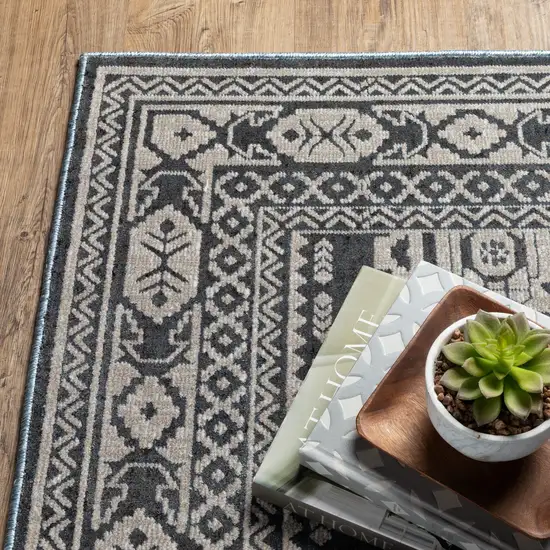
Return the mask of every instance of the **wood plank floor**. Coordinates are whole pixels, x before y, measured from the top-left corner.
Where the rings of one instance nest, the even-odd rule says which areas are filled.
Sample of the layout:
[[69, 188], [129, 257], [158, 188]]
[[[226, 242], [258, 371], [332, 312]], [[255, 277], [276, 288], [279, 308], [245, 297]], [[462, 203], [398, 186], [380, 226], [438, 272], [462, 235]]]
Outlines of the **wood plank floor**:
[[31, 0], [1, 0], [0, 5], [0, 255], [0, 542], [3, 538], [17, 445], [19, 419], [46, 244], [63, 152], [77, 60], [80, 53], [88, 51], [158, 51], [179, 52], [326, 51], [343, 52], [366, 51], [413, 51], [451, 49], [550, 49], [550, 0]]

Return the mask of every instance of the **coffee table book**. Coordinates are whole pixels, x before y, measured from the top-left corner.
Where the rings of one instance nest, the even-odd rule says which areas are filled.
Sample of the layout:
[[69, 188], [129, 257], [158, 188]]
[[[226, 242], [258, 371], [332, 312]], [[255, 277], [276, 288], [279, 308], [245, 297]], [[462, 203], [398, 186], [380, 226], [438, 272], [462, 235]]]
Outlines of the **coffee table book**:
[[382, 548], [406, 548], [420, 550], [434, 550], [442, 547], [437, 539], [427, 532], [379, 506], [327, 480], [300, 466], [298, 453], [300, 447], [319, 420], [335, 392], [346, 379], [347, 375], [366, 346], [370, 338], [403, 287], [404, 281], [385, 273], [364, 266], [360, 271], [324, 342], [296, 396], [253, 481], [253, 495], [363, 541]]
[[[421, 262], [413, 272], [398, 297], [348, 376], [348, 380], [339, 388], [326, 410], [300, 451], [300, 460], [302, 464], [341, 485], [365, 497], [465, 550], [550, 550], [550, 542], [531, 539], [509, 527], [466, 499], [401, 464], [397, 460], [375, 448], [359, 436], [356, 430], [356, 416], [375, 388], [392, 366], [430, 312], [450, 289], [462, 285], [474, 288], [514, 311], [524, 311], [528, 317], [546, 328], [550, 328], [550, 318], [427, 262]], [[412, 430], [414, 426], [414, 418], [410, 418]]]

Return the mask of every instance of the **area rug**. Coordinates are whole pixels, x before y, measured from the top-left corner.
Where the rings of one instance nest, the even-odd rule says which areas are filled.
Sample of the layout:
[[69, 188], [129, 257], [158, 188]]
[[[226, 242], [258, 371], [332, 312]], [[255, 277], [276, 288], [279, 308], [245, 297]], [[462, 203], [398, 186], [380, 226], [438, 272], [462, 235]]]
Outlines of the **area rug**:
[[251, 480], [361, 264], [404, 276], [423, 258], [539, 310], [548, 311], [550, 284], [550, 57], [542, 54], [447, 54], [435, 55], [318, 55], [226, 56], [95, 54], [82, 57], [47, 263], [29, 377], [6, 550], [296, 549], [349, 547], [353, 541], [251, 497]]

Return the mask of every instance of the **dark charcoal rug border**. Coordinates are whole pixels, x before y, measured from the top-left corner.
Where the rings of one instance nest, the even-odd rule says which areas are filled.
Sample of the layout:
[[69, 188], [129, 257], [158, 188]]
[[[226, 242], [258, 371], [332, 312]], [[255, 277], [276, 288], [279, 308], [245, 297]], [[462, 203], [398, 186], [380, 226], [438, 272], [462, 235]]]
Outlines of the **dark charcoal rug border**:
[[40, 433], [29, 441], [32, 416], [43, 410], [45, 395], [35, 395], [35, 387], [47, 379], [48, 373], [40, 369], [40, 365], [47, 362], [54, 336], [48, 329], [57, 312], [67, 251], [62, 244], [69, 242], [72, 214], [77, 193], [78, 163], [85, 143], [86, 118], [88, 114], [97, 69], [102, 66], [153, 67], [162, 67], [179, 62], [189, 67], [223, 68], [229, 65], [236, 68], [279, 68], [283, 61], [289, 68], [300, 67], [305, 63], [312, 68], [351, 68], [432, 67], [441, 66], [443, 60], [447, 66], [460, 67], [487, 65], [531, 65], [550, 64], [550, 51], [440, 51], [442, 52], [333, 54], [323, 53], [224, 54], [151, 53], [95, 53], [83, 54], [80, 58], [64, 155], [43, 275], [27, 377], [21, 420], [16, 466], [5, 538], [4, 550], [13, 550], [21, 510], [30, 511], [30, 491], [26, 491], [26, 497], [22, 497], [28, 467], [27, 456], [37, 452], [40, 444]]
[[529, 51], [514, 50], [506, 51], [472, 51], [449, 50], [437, 52], [337, 53], [276, 53], [222, 54], [168, 53], [146, 53], [134, 52], [116, 53], [102, 52], [85, 54], [81, 57], [87, 59], [89, 68], [95, 70], [99, 65], [104, 66], [122, 65], [130, 67], [162, 67], [180, 60], [190, 67], [201, 67], [218, 68], [227, 66], [228, 61], [235, 68], [280, 68], [281, 60], [290, 65], [295, 64], [299, 66], [305, 62], [313, 68], [332, 68], [337, 61], [339, 69], [360, 67], [363, 62], [365, 67], [380, 68], [419, 66], [431, 67], [441, 66], [442, 60], [446, 60], [449, 66], [510, 65], [538, 65], [543, 60], [550, 64], [550, 51], [537, 50]]
[[[45, 395], [33, 395], [38, 382], [48, 374], [39, 368], [44, 362], [45, 351], [54, 336], [48, 330], [48, 321], [53, 319], [57, 310], [55, 306], [59, 299], [66, 252], [61, 246], [64, 239], [68, 238], [72, 227], [66, 222], [72, 218], [76, 188], [68, 186], [68, 182], [73, 179], [77, 160], [83, 146], [77, 145], [84, 140], [78, 140], [78, 133], [83, 134], [85, 127], [82, 120], [88, 110], [89, 102], [83, 97], [87, 60], [85, 55], [80, 58], [66, 140], [65, 151], [61, 169], [49, 238], [34, 329], [33, 342], [30, 355], [24, 399], [20, 420], [20, 429], [15, 472], [5, 536], [4, 550], [9, 550], [13, 548], [21, 506], [21, 498], [27, 466], [27, 455], [38, 452], [40, 436], [29, 442], [29, 437], [33, 408], [43, 409]], [[27, 511], [30, 503], [24, 502]]]

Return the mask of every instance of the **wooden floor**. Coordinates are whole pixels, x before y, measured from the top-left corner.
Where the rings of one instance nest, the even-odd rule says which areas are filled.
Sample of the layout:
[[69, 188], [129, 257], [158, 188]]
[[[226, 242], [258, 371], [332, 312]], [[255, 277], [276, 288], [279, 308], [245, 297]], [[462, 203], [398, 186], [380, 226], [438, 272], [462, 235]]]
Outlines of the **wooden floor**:
[[80, 53], [90, 51], [243, 52], [262, 51], [346, 52], [365, 51], [413, 51], [451, 49], [550, 49], [550, 0], [1, 0], [0, 5], [0, 237], [0, 542], [3, 538], [17, 445], [19, 418], [47, 238], [63, 152], [77, 59]]

